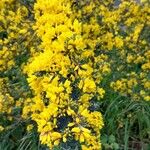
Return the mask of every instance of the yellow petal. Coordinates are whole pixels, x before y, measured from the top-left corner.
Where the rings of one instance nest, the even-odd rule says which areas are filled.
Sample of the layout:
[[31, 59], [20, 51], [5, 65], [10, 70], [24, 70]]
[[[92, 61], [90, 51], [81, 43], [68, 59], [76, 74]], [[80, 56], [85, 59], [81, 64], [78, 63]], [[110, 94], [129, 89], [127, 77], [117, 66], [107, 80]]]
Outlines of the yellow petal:
[[81, 131], [79, 127], [75, 127], [70, 131], [78, 133]]
[[88, 133], [92, 132], [90, 130], [86, 128], [82, 128], [82, 132], [83, 131], [87, 133]]
[[55, 146], [58, 146], [60, 142], [59, 140], [56, 140], [54, 143]]
[[69, 123], [68, 126], [69, 127], [73, 126], [75, 124], [73, 123]]
[[84, 142], [84, 135], [82, 133], [80, 136], [80, 141], [81, 143]]
[[67, 140], [65, 136], [63, 136], [63, 142], [66, 142]]

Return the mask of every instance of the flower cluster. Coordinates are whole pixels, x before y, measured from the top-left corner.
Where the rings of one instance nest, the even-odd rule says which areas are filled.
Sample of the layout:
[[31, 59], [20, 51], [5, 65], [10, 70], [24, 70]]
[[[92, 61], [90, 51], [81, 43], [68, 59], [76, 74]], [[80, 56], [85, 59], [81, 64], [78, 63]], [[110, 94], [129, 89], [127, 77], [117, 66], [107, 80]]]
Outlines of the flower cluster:
[[[119, 5], [114, 8], [110, 10], [105, 11], [110, 15], [104, 15], [102, 22], [104, 25], [104, 27], [110, 28], [112, 39], [113, 47], [111, 47], [112, 53], [111, 51], [108, 55], [110, 62], [113, 75], [115, 73], [113, 80], [110, 85], [114, 90], [125, 96], [130, 96], [132, 99], [137, 100], [143, 99], [149, 102], [150, 98], [149, 92], [150, 88], [149, 71], [150, 73], [150, 53], [149, 40], [148, 35], [149, 35], [148, 31], [150, 28], [149, 3], [147, 2], [144, 3], [135, 1], [131, 1], [123, 0]], [[109, 40], [109, 44], [111, 43]]]
[[[79, 2], [80, 7], [67, 0], [60, 1], [56, 0], [46, 1], [38, 0], [34, 7], [36, 20], [35, 29], [39, 38], [42, 40], [40, 47], [42, 49], [39, 53], [32, 57], [29, 63], [25, 66], [24, 71], [28, 76], [28, 82], [34, 93], [34, 97], [30, 101], [31, 101], [30, 105], [25, 106], [23, 110], [23, 116], [26, 117], [31, 113], [32, 118], [38, 125], [38, 131], [40, 134], [41, 143], [47, 145], [52, 149], [54, 145], [58, 145], [60, 141], [66, 142], [71, 138], [80, 142], [83, 149], [100, 149], [101, 146], [100, 141], [100, 135], [99, 130], [102, 128], [103, 124], [101, 113], [92, 109], [92, 101], [103, 98], [105, 92], [103, 88], [100, 87], [100, 81], [102, 80], [102, 76], [110, 72], [110, 68], [108, 64], [103, 62], [108, 58], [103, 54], [96, 54], [95, 49], [99, 40], [99, 35], [100, 33], [97, 19], [92, 10], [96, 8], [96, 3], [92, 2], [87, 3]], [[84, 18], [89, 15], [91, 15], [88, 19]]]
[[[26, 61], [29, 54], [29, 50], [31, 38], [31, 35], [33, 31], [31, 27], [33, 23], [34, 22], [30, 20], [30, 15], [28, 8], [23, 4], [17, 0], [1, 0], [0, 3], [0, 119], [1, 117], [0, 124], [0, 128], [1, 132], [2, 130], [1, 124], [6, 129], [7, 129], [13, 124], [20, 114], [20, 113], [17, 114], [14, 112], [19, 110], [17, 109], [22, 109], [21, 106], [23, 102], [23, 100], [26, 96], [28, 90], [24, 84], [24, 79], [20, 65]], [[7, 125], [6, 122], [10, 122]]]
[[23, 5], [18, 2], [18, 1], [13, 0], [7, 1], [9, 0], [2, 0], [0, 4], [0, 24], [1, 22], [0, 31], [0, 37], [1, 35], [0, 44], [0, 71], [4, 71], [9, 70], [13, 65], [14, 67], [16, 62], [20, 57], [21, 56], [27, 54], [30, 42], [31, 36], [31, 31], [29, 31], [33, 23], [28, 19], [29, 12], [27, 8]]

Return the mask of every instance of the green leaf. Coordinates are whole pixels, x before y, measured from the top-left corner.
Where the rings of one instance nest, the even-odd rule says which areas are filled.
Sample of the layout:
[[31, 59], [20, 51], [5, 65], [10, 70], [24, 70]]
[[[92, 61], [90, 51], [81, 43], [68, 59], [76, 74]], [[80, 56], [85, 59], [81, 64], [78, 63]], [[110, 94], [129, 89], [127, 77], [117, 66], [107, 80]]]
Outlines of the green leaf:
[[114, 135], [110, 135], [109, 138], [109, 143], [114, 143], [115, 141], [116, 140]]

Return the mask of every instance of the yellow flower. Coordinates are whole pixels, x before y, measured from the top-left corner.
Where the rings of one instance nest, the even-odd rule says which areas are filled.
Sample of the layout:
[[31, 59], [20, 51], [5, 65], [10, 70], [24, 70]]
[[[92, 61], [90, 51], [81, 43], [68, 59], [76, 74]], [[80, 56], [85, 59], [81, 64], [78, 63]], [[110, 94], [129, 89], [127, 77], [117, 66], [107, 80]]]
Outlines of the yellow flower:
[[0, 131], [1, 133], [4, 129], [4, 127], [0, 125]]
[[114, 45], [118, 48], [121, 48], [123, 45], [123, 40], [121, 38], [117, 36], [116, 38], [115, 36], [115, 44], [117, 45]]
[[84, 142], [85, 139], [83, 134], [81, 132], [80, 137], [80, 139], [79, 139], [81, 143]]
[[144, 100], [149, 101], [150, 101], [150, 96], [146, 96], [145, 95]]
[[32, 130], [33, 129], [33, 125], [31, 124], [27, 126], [27, 130], [28, 132]]
[[62, 137], [60, 133], [58, 132], [52, 132], [51, 134], [51, 138], [54, 140], [60, 139]]
[[87, 93], [94, 92], [95, 92], [96, 88], [96, 84], [95, 83], [92, 79], [88, 78], [87, 77], [84, 81], [83, 92], [89, 92]]
[[81, 132], [81, 129], [78, 127], [74, 127], [74, 129], [73, 127], [71, 131], [77, 133]]
[[100, 96], [100, 98], [103, 98], [105, 93], [105, 90], [102, 88], [98, 88], [98, 90], [97, 90]]

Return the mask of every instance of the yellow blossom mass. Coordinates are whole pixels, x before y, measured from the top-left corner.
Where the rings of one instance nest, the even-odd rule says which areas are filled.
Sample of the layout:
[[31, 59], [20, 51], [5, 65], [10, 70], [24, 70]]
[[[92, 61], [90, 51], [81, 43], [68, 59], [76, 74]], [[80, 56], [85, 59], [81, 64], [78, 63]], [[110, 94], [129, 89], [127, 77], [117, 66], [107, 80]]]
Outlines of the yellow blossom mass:
[[[0, 3], [0, 118], [0, 141], [3, 136], [10, 138], [11, 143], [18, 143], [12, 148], [15, 149], [17, 144], [21, 141], [26, 142], [35, 136], [36, 144], [39, 143], [39, 147], [45, 147], [51, 150], [72, 143], [79, 149], [86, 150], [99, 150], [108, 145], [101, 142], [101, 132], [108, 122], [114, 119], [106, 120], [108, 110], [117, 100], [118, 98], [130, 99], [131, 103], [140, 101], [148, 104], [150, 100], [150, 41], [149, 37], [150, 31], [150, 2], [147, 0], [121, 0], [117, 1], [109, 0], [44, 0], [1, 0]], [[116, 121], [120, 123], [118, 128], [127, 127], [127, 121], [124, 125], [118, 118]], [[12, 135], [15, 127], [20, 134]], [[28, 149], [32, 144], [28, 143], [28, 147], [21, 149]], [[110, 99], [110, 104], [104, 103]], [[127, 119], [133, 115], [127, 114]], [[144, 133], [145, 137], [148, 137], [145, 132]], [[26, 135], [21, 139], [16, 139]]]

